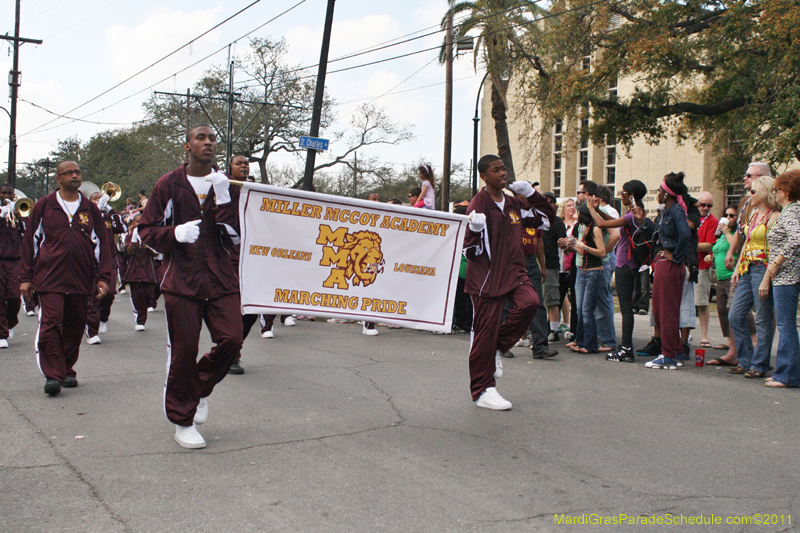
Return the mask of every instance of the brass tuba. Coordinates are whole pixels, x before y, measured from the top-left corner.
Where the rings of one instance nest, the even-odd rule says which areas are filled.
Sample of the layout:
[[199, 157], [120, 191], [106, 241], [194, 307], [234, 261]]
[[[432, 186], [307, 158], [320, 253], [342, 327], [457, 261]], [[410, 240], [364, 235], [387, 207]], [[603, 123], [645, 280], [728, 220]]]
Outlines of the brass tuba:
[[122, 191], [120, 186], [112, 182], [108, 182], [103, 184], [101, 188], [102, 192], [110, 197], [110, 202], [114, 202], [120, 199], [122, 195]]

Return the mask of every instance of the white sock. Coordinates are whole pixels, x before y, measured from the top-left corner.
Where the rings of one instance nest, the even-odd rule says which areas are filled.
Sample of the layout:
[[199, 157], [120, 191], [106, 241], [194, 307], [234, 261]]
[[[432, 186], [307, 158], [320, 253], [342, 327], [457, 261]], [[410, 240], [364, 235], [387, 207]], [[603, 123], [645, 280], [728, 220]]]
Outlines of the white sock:
[[558, 321], [554, 321], [556, 322], [550, 322], [550, 330], [553, 331], [557, 331], [560, 324]]

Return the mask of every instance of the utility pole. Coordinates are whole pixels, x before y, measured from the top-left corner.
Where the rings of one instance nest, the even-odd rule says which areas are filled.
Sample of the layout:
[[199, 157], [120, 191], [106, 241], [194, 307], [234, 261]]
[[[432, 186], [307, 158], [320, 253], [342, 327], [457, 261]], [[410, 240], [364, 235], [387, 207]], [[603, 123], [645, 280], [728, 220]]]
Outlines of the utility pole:
[[230, 161], [232, 156], [233, 144], [233, 116], [234, 94], [234, 61], [231, 59], [230, 64], [229, 78], [228, 101], [226, 145], [226, 151], [225, 166], [228, 170], [229, 174], [232, 170], [230, 166]]
[[[329, 48], [331, 34], [335, 0], [328, 0], [325, 24], [322, 43], [315, 94], [314, 105], [312, 115], [310, 137], [317, 137], [319, 133], [319, 128], [323, 103]], [[303, 182], [303, 189], [307, 191], [312, 190], [316, 151], [313, 149], [308, 149]]]
[[453, 87], [453, 16], [452, 3], [450, 3], [446, 24], [446, 67], [445, 112], [444, 149], [441, 195], [441, 210], [447, 212], [449, 207], [451, 158], [452, 142], [452, 109]]
[[[190, 127], [191, 103], [191, 89], [187, 88], [186, 95], [186, 133], [188, 134]], [[189, 161], [188, 151], [184, 151], [184, 162], [188, 163]]]
[[21, 42], [27, 42], [40, 44], [44, 41], [39, 40], [20, 38], [19, 34], [20, 26], [20, 6], [21, 0], [16, 0], [15, 28], [14, 37], [4, 36], [0, 36], [0, 39], [12, 41], [13, 53], [12, 69], [9, 73], [10, 97], [11, 101], [10, 110], [9, 156], [8, 161], [9, 166], [8, 175], [8, 181], [12, 186], [16, 186], [16, 107], [20, 82], [19, 59], [19, 47]]

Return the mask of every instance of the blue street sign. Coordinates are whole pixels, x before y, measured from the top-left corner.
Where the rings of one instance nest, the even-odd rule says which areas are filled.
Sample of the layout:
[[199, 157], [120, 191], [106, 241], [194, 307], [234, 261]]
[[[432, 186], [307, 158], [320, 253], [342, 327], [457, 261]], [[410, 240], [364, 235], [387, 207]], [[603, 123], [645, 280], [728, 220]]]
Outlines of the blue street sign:
[[319, 151], [327, 151], [329, 146], [329, 140], [320, 138], [301, 136], [299, 139], [299, 148], [318, 150]]

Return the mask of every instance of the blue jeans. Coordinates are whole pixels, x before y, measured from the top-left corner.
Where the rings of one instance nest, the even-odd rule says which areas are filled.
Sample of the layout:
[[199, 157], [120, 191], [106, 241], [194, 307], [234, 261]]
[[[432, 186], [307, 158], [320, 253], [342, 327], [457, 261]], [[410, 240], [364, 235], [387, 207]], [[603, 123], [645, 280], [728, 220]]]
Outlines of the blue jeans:
[[615, 270], [616, 252], [612, 252], [608, 254], [609, 260], [604, 265], [604, 272], [606, 280], [605, 284], [599, 288], [600, 291], [595, 312], [595, 318], [597, 323], [599, 342], [612, 348], [616, 349], [616, 335], [614, 321], [614, 303], [613, 294], [611, 288], [611, 281]]
[[[741, 276], [735, 289], [729, 313], [729, 319], [738, 354], [739, 365], [746, 370], [752, 369], [764, 373], [768, 371], [774, 334], [773, 327], [774, 310], [772, 290], [767, 300], [762, 300], [758, 294], [758, 289], [766, 271], [766, 267], [762, 264], [754, 264], [749, 267], [748, 272]], [[746, 323], [746, 316], [751, 308], [755, 308], [755, 318], [757, 334], [757, 342], [754, 349]]]
[[777, 351], [775, 369], [773, 380], [791, 386], [800, 386], [800, 342], [797, 329], [797, 314], [798, 298], [800, 294], [800, 284], [793, 285], [782, 285], [773, 287], [773, 295], [779, 340]]
[[601, 289], [602, 285], [606, 284], [606, 276], [604, 270], [579, 270], [575, 288], [578, 289], [581, 326], [580, 336], [576, 340], [578, 346], [584, 348], [588, 351], [594, 353], [598, 352], [598, 341], [597, 326], [595, 318], [595, 310], [602, 297]]

